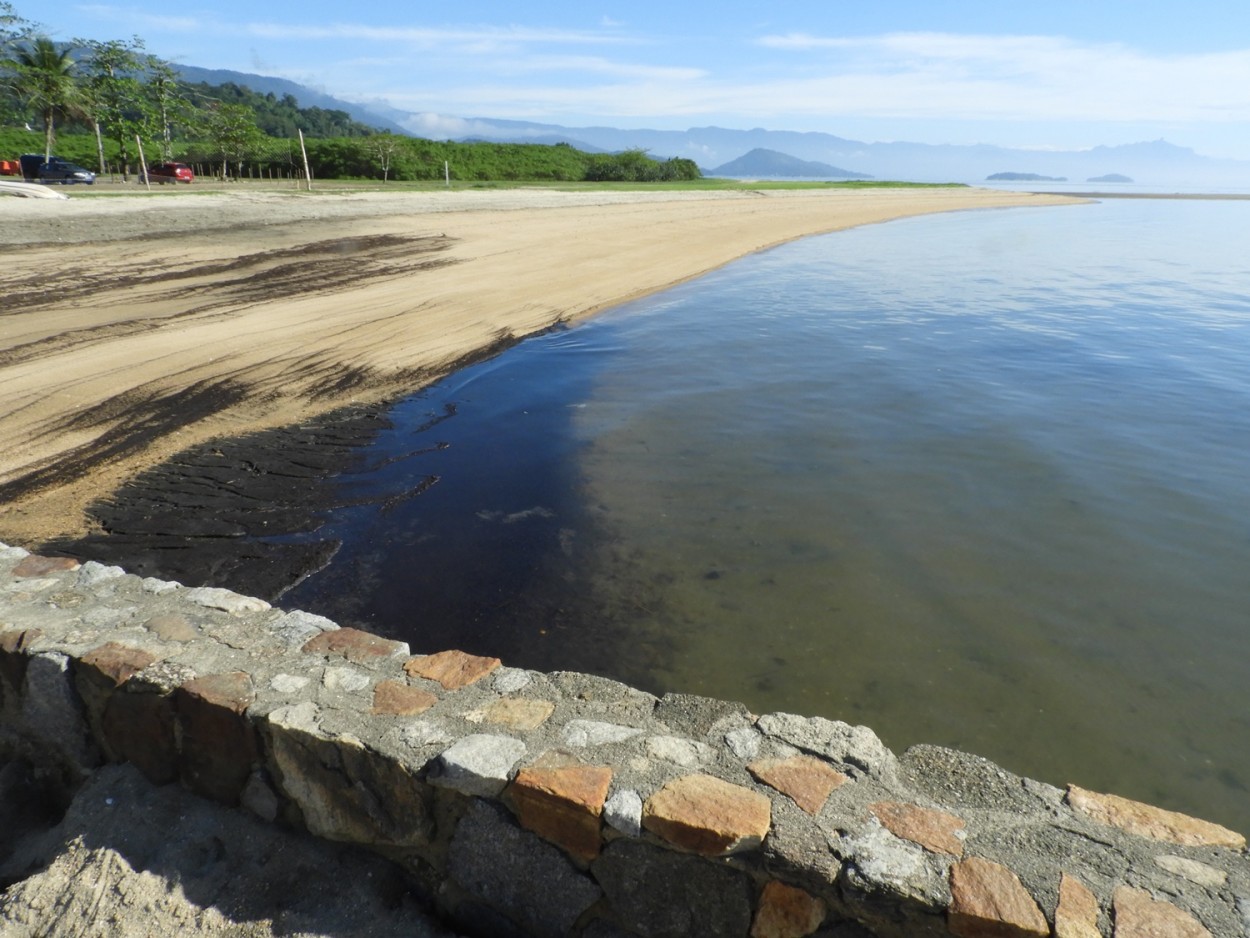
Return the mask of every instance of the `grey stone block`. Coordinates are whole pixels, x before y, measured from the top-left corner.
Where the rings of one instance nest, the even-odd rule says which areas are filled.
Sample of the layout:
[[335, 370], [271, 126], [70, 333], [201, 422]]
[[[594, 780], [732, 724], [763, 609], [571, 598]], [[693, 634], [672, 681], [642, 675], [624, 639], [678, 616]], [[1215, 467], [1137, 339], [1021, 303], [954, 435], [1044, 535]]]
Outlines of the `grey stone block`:
[[563, 729], [560, 740], [562, 745], [575, 748], [598, 746], [622, 742], [639, 735], [644, 731], [637, 728], [599, 721], [583, 720], [572, 720]]
[[643, 804], [642, 799], [638, 792], [627, 789], [616, 791], [603, 805], [603, 818], [611, 827], [627, 836], [636, 837], [640, 836]]
[[756, 725], [766, 735], [781, 740], [807, 752], [822, 756], [840, 764], [861, 769], [876, 774], [888, 773], [896, 766], [896, 759], [871, 729], [817, 717], [808, 718], [788, 713], [774, 713], [760, 717]]
[[656, 707], [654, 717], [674, 731], [701, 739], [709, 734], [715, 725], [729, 718], [739, 716], [745, 721], [748, 713], [746, 706], [740, 703], [720, 700], [691, 694], [669, 693], [663, 696]]
[[720, 862], [664, 850], [642, 842], [619, 840], [610, 844], [592, 865], [592, 872], [602, 887], [622, 924], [646, 938], [714, 938], [747, 934], [751, 924], [752, 908], [752, 883], [747, 875]]
[[442, 753], [429, 780], [431, 784], [453, 789], [469, 795], [489, 797], [498, 795], [506, 785], [512, 768], [526, 752], [525, 744], [519, 740], [506, 736], [475, 734], [463, 738]]
[[48, 757], [60, 763], [60, 768], [82, 775], [100, 763], [100, 755], [90, 736], [81, 702], [76, 691], [68, 657], [63, 654], [48, 652], [35, 655], [27, 663], [21, 700], [20, 733], [36, 746], [38, 757], [36, 761], [43, 767]]
[[541, 936], [562, 936], [568, 934], [579, 917], [602, 896], [602, 891], [590, 879], [578, 871], [560, 850], [514, 824], [505, 810], [492, 804], [475, 799], [457, 828], [450, 845], [447, 872], [461, 888], [509, 917], [529, 934]]

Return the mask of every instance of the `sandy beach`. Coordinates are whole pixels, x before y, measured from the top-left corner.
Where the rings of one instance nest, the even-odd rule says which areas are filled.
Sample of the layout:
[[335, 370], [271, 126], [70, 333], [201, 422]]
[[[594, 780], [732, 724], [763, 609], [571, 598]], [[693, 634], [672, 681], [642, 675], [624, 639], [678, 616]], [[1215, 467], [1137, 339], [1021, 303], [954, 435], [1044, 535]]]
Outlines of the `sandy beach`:
[[519, 189], [416, 193], [299, 194], [275, 191], [44, 200], [0, 199], [0, 441], [0, 540], [33, 548], [48, 540], [87, 532], [86, 505], [108, 495], [129, 477], [195, 443], [294, 423], [347, 404], [382, 402], [412, 391], [516, 339], [690, 279], [742, 256], [803, 236], [926, 213], [1075, 202], [1071, 198], [974, 189], [803, 190], [736, 192], [570, 192]]

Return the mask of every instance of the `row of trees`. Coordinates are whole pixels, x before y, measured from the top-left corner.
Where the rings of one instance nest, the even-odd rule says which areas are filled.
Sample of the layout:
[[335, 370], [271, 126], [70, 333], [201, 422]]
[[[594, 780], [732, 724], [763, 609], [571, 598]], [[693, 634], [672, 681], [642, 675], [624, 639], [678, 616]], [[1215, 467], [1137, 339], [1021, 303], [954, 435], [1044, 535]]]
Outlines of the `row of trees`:
[[6, 123], [43, 128], [45, 159], [52, 155], [58, 129], [85, 127], [94, 135], [100, 172], [106, 171], [106, 142], [125, 179], [136, 161], [135, 137], [156, 141], [160, 160], [174, 159], [175, 137], [191, 137], [212, 142], [214, 157], [224, 165], [256, 148], [264, 137], [249, 106], [212, 99], [205, 95], [193, 98], [170, 64], [146, 53], [142, 39], [108, 40], [77, 39], [63, 45], [40, 33], [38, 25], [21, 17], [9, 2], [0, 2], [0, 117]]
[[[296, 156], [291, 142], [298, 129], [309, 135], [308, 153], [313, 175], [322, 178], [441, 179], [448, 165], [455, 179], [647, 182], [687, 180], [701, 176], [697, 164], [687, 159], [655, 160], [639, 149], [616, 154], [587, 154], [570, 146], [439, 142], [384, 133], [354, 121], [344, 111], [300, 108], [294, 96], [261, 95], [235, 83], [216, 86], [184, 83], [170, 64], [146, 53], [142, 39], [98, 41], [80, 38], [66, 44], [54, 42], [4, 0], [0, 0], [0, 127], [38, 125], [43, 130], [45, 159], [52, 155], [58, 131], [83, 130], [93, 138], [95, 159], [102, 174], [112, 160], [126, 179], [135, 163], [136, 137], [157, 143], [155, 158], [213, 165], [222, 174], [295, 174]], [[72, 150], [59, 155], [87, 162], [76, 139]]]
[[447, 166], [453, 179], [466, 181], [513, 180], [564, 181], [610, 181], [633, 182], [690, 180], [701, 177], [696, 163], [686, 159], [657, 160], [636, 149], [616, 154], [589, 154], [565, 144], [547, 145], [531, 144], [439, 141], [379, 133], [363, 138], [309, 139], [306, 147], [314, 175], [320, 178], [374, 178], [425, 181], [442, 179]]

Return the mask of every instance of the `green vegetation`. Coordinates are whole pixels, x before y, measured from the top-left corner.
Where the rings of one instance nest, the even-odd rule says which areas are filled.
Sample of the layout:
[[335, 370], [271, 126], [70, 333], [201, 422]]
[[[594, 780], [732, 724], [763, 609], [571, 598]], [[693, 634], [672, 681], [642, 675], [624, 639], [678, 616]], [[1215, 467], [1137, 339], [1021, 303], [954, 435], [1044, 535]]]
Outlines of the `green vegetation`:
[[57, 43], [42, 35], [38, 26], [22, 17], [7, 0], [0, 0], [0, 154], [7, 158], [38, 150], [127, 178], [137, 164], [136, 138], [144, 140], [147, 159], [187, 161], [201, 177], [264, 178], [303, 176], [303, 160], [295, 140], [302, 130], [314, 179], [378, 179], [383, 181], [554, 182], [596, 181], [621, 184], [690, 182], [701, 175], [695, 162], [683, 159], [655, 160], [639, 149], [615, 154], [587, 154], [566, 145], [440, 142], [385, 133], [357, 122], [343, 111], [300, 107], [293, 95], [260, 94], [237, 84], [208, 85], [180, 82], [172, 66], [145, 53], [143, 39]]
[[181, 93], [191, 101], [239, 105], [250, 109], [256, 126], [265, 136], [294, 138], [300, 130], [308, 137], [364, 137], [378, 132], [373, 128], [355, 121], [344, 111], [317, 107], [301, 108], [294, 96], [287, 94], [280, 98], [272, 93], [262, 94], [234, 83], [211, 85], [204, 83], [181, 83]]
[[261, 94], [231, 82], [218, 86], [180, 82], [172, 65], [145, 53], [143, 40], [76, 40], [67, 44], [53, 42], [5, 0], [0, 0], [0, 157], [11, 159], [21, 154], [43, 151], [124, 179], [137, 167], [136, 138], [142, 139], [147, 160], [176, 160], [190, 164], [198, 176], [241, 179], [303, 178], [303, 162], [296, 137], [303, 131], [312, 178], [429, 185], [443, 182], [564, 185], [591, 184], [604, 188], [752, 189], [889, 187], [903, 184], [871, 181], [830, 183], [752, 182], [703, 178], [697, 165], [689, 159], [656, 160], [641, 150], [591, 154], [563, 145], [436, 141], [395, 135], [354, 122], [345, 111], [301, 107], [292, 95]]
[[29, 43], [16, 49], [10, 66], [12, 74], [10, 85], [16, 97], [25, 103], [42, 121], [44, 129], [44, 144], [45, 156], [50, 156], [55, 140], [55, 121], [69, 113], [71, 108], [77, 108], [83, 96], [76, 82], [74, 73], [75, 63], [67, 50], [60, 49], [47, 37], [37, 37]]
[[377, 133], [368, 138], [343, 138], [308, 141], [307, 148], [314, 177], [345, 179], [444, 180], [446, 171], [454, 181], [538, 181], [561, 182], [607, 180], [634, 182], [686, 180], [699, 178], [699, 169], [691, 160], [655, 160], [636, 150], [617, 154], [588, 154], [563, 144], [549, 145], [475, 142], [469, 143], [442, 142]]

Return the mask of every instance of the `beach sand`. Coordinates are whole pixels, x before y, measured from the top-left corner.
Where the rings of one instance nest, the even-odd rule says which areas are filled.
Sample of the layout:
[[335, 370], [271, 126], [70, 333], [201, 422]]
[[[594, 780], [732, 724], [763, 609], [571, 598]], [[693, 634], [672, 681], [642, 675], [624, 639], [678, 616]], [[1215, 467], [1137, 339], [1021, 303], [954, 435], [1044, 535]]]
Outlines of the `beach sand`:
[[382, 402], [410, 392], [519, 338], [690, 279], [747, 254], [806, 235], [933, 212], [1072, 203], [1074, 198], [956, 188], [721, 192], [568, 192], [540, 189], [334, 194], [250, 189], [236, 193], [74, 198], [65, 201], [0, 198], [0, 499], [0, 540], [34, 549], [52, 538], [78, 536], [90, 530], [86, 507], [143, 469], [206, 440], [292, 424], [345, 405]]

